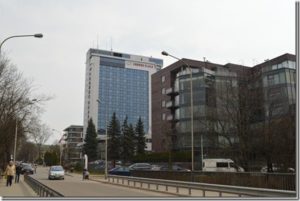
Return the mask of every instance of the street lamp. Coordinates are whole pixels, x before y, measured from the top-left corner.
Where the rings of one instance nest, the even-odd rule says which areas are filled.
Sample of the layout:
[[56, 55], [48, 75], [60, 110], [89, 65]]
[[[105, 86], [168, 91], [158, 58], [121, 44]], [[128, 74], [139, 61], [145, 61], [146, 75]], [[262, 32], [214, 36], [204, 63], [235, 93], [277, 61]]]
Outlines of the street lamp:
[[[105, 117], [105, 123], [106, 121], [105, 126], [105, 179], [107, 179], [108, 171], [108, 153], [106, 152], [108, 152], [107, 148], [108, 150], [108, 145], [107, 140], [108, 136], [107, 131], [107, 110], [106, 108]], [[97, 99], [98, 104], [102, 103], [101, 102], [101, 100]]]
[[193, 121], [194, 117], [193, 112], [193, 90], [192, 73], [192, 69], [184, 60], [174, 56], [170, 54], [163, 50], [161, 54], [165, 56], [169, 56], [178, 60], [179, 61], [180, 61], [189, 68], [190, 72], [190, 89], [191, 107], [191, 111], [190, 109], [191, 117], [191, 159], [192, 171], [194, 171], [194, 128]]
[[[62, 160], [64, 145], [66, 144], [65, 139], [65, 134], [63, 134], [60, 139], [59, 141], [60, 153], [60, 165], [62, 165]], [[52, 129], [52, 131], [54, 131], [58, 133], [59, 134], [61, 134], [61, 132], [55, 129]]]
[[[17, 125], [18, 127], [17, 121], [18, 121], [16, 116], [16, 123], [15, 132], [14, 147], [13, 157], [13, 161], [15, 164], [16, 157], [16, 153], [17, 139], [18, 132], [17, 129], [18, 129]], [[39, 102], [38, 101], [37, 99], [32, 99], [29, 103], [29, 105], [34, 104], [35, 102]]]
[[0, 56], [1, 54], [1, 48], [4, 43], [5, 42], [10, 39], [12, 38], [21, 37], [29, 37], [42, 38], [43, 36], [43, 34], [39, 33], [35, 34], [29, 35], [17, 35], [11, 36], [3, 40], [0, 44]]

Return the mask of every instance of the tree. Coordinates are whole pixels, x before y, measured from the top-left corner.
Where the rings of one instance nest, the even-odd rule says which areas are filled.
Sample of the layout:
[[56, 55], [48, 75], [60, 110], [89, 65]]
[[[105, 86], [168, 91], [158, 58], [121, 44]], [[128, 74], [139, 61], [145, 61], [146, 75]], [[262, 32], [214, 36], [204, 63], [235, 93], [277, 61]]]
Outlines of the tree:
[[126, 117], [123, 124], [122, 128], [123, 134], [121, 139], [122, 145], [121, 157], [122, 159], [124, 164], [127, 162], [132, 161], [134, 155], [135, 149], [135, 133], [133, 127], [131, 123], [128, 127], [127, 121], [127, 117]]
[[32, 83], [23, 77], [23, 76], [14, 65], [12, 65], [8, 59], [4, 58], [3, 53], [0, 56], [0, 146], [0, 165], [4, 165], [10, 159], [10, 155], [14, 152], [14, 142], [16, 130], [17, 127], [17, 145], [16, 154], [18, 158], [18, 152], [23, 142], [27, 141], [31, 136], [27, 134], [30, 133], [36, 127], [40, 127], [35, 124], [40, 121], [32, 121], [32, 119], [38, 120], [42, 111], [41, 105], [42, 101], [46, 101], [50, 99], [49, 97], [39, 95], [35, 95], [35, 99], [38, 100], [39, 104], [33, 104], [32, 99]]
[[169, 123], [168, 125], [165, 121], [162, 125], [163, 136], [161, 144], [162, 144], [163, 151], [167, 151], [168, 153], [168, 166], [169, 170], [172, 170], [172, 155], [174, 144], [174, 142], [172, 138], [174, 136], [173, 133], [174, 132], [171, 127]]
[[141, 119], [141, 118], [140, 116], [136, 125], [135, 131], [136, 133], [136, 150], [137, 154], [144, 154], [145, 152], [146, 145], [145, 136], [144, 127], [143, 123]]
[[88, 125], [86, 133], [84, 142], [85, 142], [83, 149], [84, 154], [88, 154], [87, 155], [90, 161], [93, 161], [97, 159], [97, 145], [98, 147], [97, 135], [96, 131], [95, 126], [92, 119], [90, 119], [88, 123]]
[[44, 161], [47, 166], [58, 165], [59, 163], [59, 157], [56, 152], [50, 151], [46, 151], [44, 155]]
[[35, 125], [31, 130], [30, 134], [30, 138], [35, 142], [38, 149], [38, 158], [41, 158], [42, 152], [42, 147], [48, 140], [52, 134], [50, 127], [45, 124], [40, 124], [42, 123], [38, 120], [35, 121], [37, 121]]
[[215, 95], [216, 103], [216, 110], [212, 110], [208, 116], [216, 123], [211, 133], [217, 137], [220, 149], [220, 154], [229, 155], [237, 162], [241, 164], [245, 171], [248, 171], [250, 167], [249, 163], [255, 150], [255, 146], [254, 140], [256, 140], [254, 136], [256, 133], [252, 131], [253, 126], [257, 121], [261, 108], [261, 92], [252, 86], [252, 84], [249, 80], [247, 69], [242, 68], [240, 71], [229, 72], [228, 76], [219, 78], [218, 82], [216, 82], [216, 91]]
[[37, 149], [35, 144], [31, 142], [23, 141], [20, 146], [20, 151], [18, 152], [17, 159], [26, 162], [31, 162], [35, 161], [38, 157]]
[[118, 120], [115, 113], [114, 112], [111, 120], [112, 121], [110, 121], [107, 133], [108, 135], [108, 159], [112, 160], [113, 162], [113, 167], [115, 167], [115, 164], [116, 160], [120, 159], [120, 155], [121, 149], [120, 144], [121, 146], [120, 139], [121, 133], [119, 121]]
[[31, 93], [31, 84], [27, 80], [23, 78], [22, 74], [18, 72], [17, 68], [11, 64], [9, 60], [4, 58], [3, 55], [0, 55], [0, 120], [0, 162], [3, 164], [7, 162], [10, 158], [10, 156], [13, 152], [14, 144], [15, 129], [18, 128], [18, 144], [27, 137], [25, 135], [24, 129], [28, 120], [32, 114], [32, 105], [29, 100]]

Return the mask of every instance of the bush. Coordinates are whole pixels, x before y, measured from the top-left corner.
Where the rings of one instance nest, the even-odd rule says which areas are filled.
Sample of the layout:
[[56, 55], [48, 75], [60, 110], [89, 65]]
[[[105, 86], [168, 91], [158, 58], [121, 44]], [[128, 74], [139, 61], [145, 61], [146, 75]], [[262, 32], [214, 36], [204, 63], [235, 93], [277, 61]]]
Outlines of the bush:
[[[77, 162], [74, 167], [73, 167], [75, 171], [82, 172], [83, 170], [83, 164], [81, 162]], [[71, 166], [71, 168], [72, 168], [72, 167]]]

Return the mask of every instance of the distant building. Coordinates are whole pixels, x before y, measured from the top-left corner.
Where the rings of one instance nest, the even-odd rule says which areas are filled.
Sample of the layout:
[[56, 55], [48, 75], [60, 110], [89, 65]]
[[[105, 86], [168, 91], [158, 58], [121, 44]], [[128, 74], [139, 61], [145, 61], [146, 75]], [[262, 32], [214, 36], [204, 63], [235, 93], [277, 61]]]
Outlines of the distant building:
[[[270, 121], [277, 118], [282, 118], [286, 115], [295, 115], [296, 88], [296, 81], [295, 56], [290, 54], [285, 54], [280, 56], [250, 68], [250, 67], [233, 64], [220, 65], [206, 61], [205, 62], [188, 59], [183, 59], [192, 69], [193, 91], [194, 139], [195, 158], [199, 161], [201, 145], [200, 138], [203, 137], [203, 146], [205, 157], [214, 157], [222, 154], [222, 149], [226, 144], [232, 143], [239, 147], [239, 140], [236, 136], [236, 132], [241, 132], [248, 129], [261, 129]], [[178, 61], [152, 75], [152, 149], [156, 152], [162, 152], [167, 150], [171, 147], [172, 151], [191, 151], [191, 116], [190, 109], [191, 105], [190, 80], [190, 71], [186, 67], [182, 61]], [[250, 123], [248, 128], [242, 126], [239, 128], [234, 127], [228, 114], [235, 113], [234, 119], [243, 118]], [[224, 128], [228, 132], [226, 137], [217, 134], [224, 132]], [[245, 105], [251, 105], [251, 109], [245, 107]]]
[[[86, 67], [85, 94], [84, 109], [84, 134], [85, 136], [89, 118], [92, 118], [101, 141], [105, 139], [106, 122], [110, 121], [114, 111], [121, 125], [126, 117], [128, 117], [128, 124], [132, 124], [135, 126], [140, 116], [144, 125], [144, 130], [146, 134], [147, 150], [151, 151], [151, 131], [152, 127], [151, 122], [151, 105], [151, 75], [161, 69], [163, 62], [161, 59], [111, 51], [95, 49], [91, 49], [87, 52]], [[103, 146], [99, 149], [104, 151]], [[105, 157], [103, 152], [101, 158]]]
[[72, 164], [74, 164], [81, 161], [82, 147], [77, 145], [80, 143], [82, 143], [83, 139], [83, 126], [76, 125], [72, 125], [64, 129], [64, 134], [62, 139], [60, 140], [61, 142], [62, 159], [65, 163]]

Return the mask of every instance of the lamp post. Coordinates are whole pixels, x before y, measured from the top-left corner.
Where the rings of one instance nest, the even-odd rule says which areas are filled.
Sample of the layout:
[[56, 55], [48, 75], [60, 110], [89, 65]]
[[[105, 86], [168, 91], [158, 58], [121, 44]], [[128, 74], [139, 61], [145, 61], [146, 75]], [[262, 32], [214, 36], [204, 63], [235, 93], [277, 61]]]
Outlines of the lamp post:
[[[63, 134], [59, 141], [60, 155], [60, 165], [62, 165], [62, 159], [63, 153], [65, 142], [65, 134]], [[55, 129], [52, 129], [52, 131], [54, 131], [58, 133], [59, 134], [61, 134], [61, 132]]]
[[[105, 180], [107, 179], [108, 171], [108, 155], [107, 151], [108, 153], [107, 149], [108, 145], [107, 140], [108, 136], [107, 131], [107, 110], [106, 108], [105, 117]], [[98, 104], [102, 103], [101, 102], [101, 100], [97, 99]]]
[[193, 121], [194, 117], [193, 112], [193, 90], [192, 73], [192, 69], [184, 60], [174, 56], [170, 54], [165, 51], [162, 51], [162, 55], [167, 56], [169, 56], [178, 60], [179, 61], [180, 61], [189, 68], [190, 72], [190, 89], [191, 107], [191, 111], [190, 109], [191, 117], [191, 159], [192, 171], [194, 171], [194, 126]]
[[0, 44], [0, 56], [1, 54], [1, 48], [4, 43], [5, 42], [10, 39], [12, 38], [21, 37], [29, 37], [42, 38], [43, 36], [43, 34], [39, 33], [35, 34], [29, 35], [17, 35], [11, 36], [3, 40]]
[[[16, 150], [17, 142], [18, 128], [17, 126], [19, 125], [17, 123], [18, 121], [16, 116], [16, 123], [15, 132], [14, 147], [13, 157], [13, 161], [15, 164], [16, 156]], [[38, 102], [38, 100], [36, 99], [32, 99], [29, 104], [30, 105], [36, 103], [34, 102]]]

